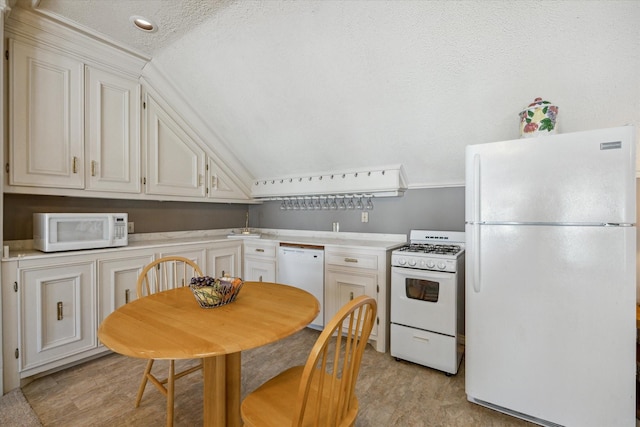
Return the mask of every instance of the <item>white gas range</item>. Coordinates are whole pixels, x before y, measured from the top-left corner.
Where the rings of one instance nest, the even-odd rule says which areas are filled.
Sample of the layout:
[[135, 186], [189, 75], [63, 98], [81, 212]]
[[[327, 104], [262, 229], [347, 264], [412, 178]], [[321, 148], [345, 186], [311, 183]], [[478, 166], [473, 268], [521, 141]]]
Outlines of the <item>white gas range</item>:
[[424, 230], [412, 230], [410, 234], [410, 243], [393, 251], [391, 259], [391, 355], [397, 359], [402, 359], [443, 371], [449, 375], [457, 373], [463, 354], [461, 338], [464, 334], [464, 269], [465, 233]]

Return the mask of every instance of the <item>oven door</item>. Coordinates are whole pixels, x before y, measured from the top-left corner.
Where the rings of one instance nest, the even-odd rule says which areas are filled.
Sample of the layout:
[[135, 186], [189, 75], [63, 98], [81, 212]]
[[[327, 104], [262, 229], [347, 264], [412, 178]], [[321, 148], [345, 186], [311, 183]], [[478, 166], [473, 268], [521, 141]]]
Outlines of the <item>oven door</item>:
[[456, 336], [456, 273], [448, 273], [436, 271], [430, 271], [398, 267], [392, 267], [391, 288], [391, 323], [408, 326], [451, 336]]

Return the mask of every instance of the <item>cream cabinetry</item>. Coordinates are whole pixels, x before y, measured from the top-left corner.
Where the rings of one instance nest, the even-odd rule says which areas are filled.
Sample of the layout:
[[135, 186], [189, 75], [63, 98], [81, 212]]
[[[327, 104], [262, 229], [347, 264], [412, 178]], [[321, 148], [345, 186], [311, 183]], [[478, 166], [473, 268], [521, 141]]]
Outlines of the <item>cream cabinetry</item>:
[[179, 115], [168, 106], [157, 99], [150, 92], [145, 95], [145, 140], [146, 160], [145, 193], [155, 195], [164, 196], [187, 197], [204, 200], [248, 200], [248, 196], [235, 184], [231, 176], [221, 166], [221, 162], [200, 144], [187, 125], [179, 119]]
[[131, 193], [140, 193], [140, 85], [135, 80], [88, 65], [73, 57], [32, 45], [26, 42], [10, 39], [9, 44], [10, 59], [9, 90], [10, 113], [9, 124], [9, 186], [48, 187]]
[[256, 240], [246, 239], [243, 244], [244, 256], [244, 281], [275, 282], [276, 278], [276, 241]]
[[146, 190], [148, 194], [198, 197], [203, 199], [206, 195], [205, 178], [206, 154], [188, 135], [172, 117], [151, 95], [147, 94], [146, 99], [145, 115], [146, 119]]
[[49, 50], [19, 41], [10, 39], [8, 42], [10, 55], [9, 64], [9, 185], [49, 187], [76, 188], [80, 189], [84, 187], [83, 83], [84, 64], [80, 61]]
[[5, 192], [18, 193], [153, 200], [180, 200], [206, 202], [238, 202], [250, 200], [249, 191], [233, 171], [173, 108], [149, 87], [145, 87], [144, 101], [138, 72], [130, 71], [128, 61], [117, 56], [122, 62], [87, 58], [69, 45], [56, 49], [49, 43], [38, 43], [38, 36], [8, 35], [9, 136], [5, 145], [7, 178], [4, 187]]
[[98, 325], [112, 312], [121, 306], [137, 298], [137, 292], [136, 287], [137, 279], [140, 273], [145, 266], [154, 260], [154, 254], [147, 251], [137, 251], [133, 253], [120, 254], [115, 257], [108, 257], [97, 259]]
[[241, 277], [241, 271], [242, 242], [235, 240], [231, 240], [225, 243], [218, 243], [213, 247], [208, 247], [206, 255], [206, 274], [215, 277], [221, 277], [227, 275], [231, 277]]
[[74, 254], [64, 253], [35, 257], [16, 258], [2, 262], [2, 284], [3, 320], [2, 324], [4, 373], [4, 389], [9, 390], [19, 386], [20, 379], [78, 362], [109, 351], [98, 342], [96, 330], [103, 319], [120, 306], [136, 298], [136, 280], [143, 267], [159, 256], [178, 255], [192, 259], [200, 265], [204, 274], [217, 275], [223, 270], [233, 276], [240, 271], [240, 259], [242, 242], [238, 241], [215, 241], [165, 245], [152, 245], [138, 249], [100, 250]]
[[26, 262], [18, 268], [19, 300], [19, 313], [20, 371], [24, 377], [41, 371], [57, 361], [73, 359], [73, 357], [96, 348], [96, 326], [95, 262], [76, 258], [55, 264], [32, 263]]
[[376, 351], [384, 352], [388, 349], [388, 318], [387, 297], [390, 285], [389, 268], [389, 252], [384, 250], [370, 250], [330, 247], [325, 246], [325, 317], [330, 320], [342, 306], [357, 296], [366, 295], [376, 298], [378, 305], [377, 319], [372, 331], [370, 339], [375, 342]]
[[213, 158], [209, 157], [207, 170], [208, 174], [208, 197], [215, 199], [230, 199], [245, 200], [248, 198], [238, 186], [234, 182], [230, 175], [224, 171], [222, 167]]
[[86, 92], [86, 141], [87, 155], [85, 161], [86, 179], [86, 189], [90, 190], [126, 193], [140, 193], [141, 189], [140, 153], [141, 133], [140, 127], [141, 97], [140, 85], [136, 80], [90, 66], [85, 66]]

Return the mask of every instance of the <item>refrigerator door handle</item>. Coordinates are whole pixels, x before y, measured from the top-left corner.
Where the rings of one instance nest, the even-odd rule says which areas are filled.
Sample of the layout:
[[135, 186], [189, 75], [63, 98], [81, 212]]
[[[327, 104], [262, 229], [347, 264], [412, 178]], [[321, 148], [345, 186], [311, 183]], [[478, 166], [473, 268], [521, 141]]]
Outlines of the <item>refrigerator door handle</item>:
[[472, 207], [473, 211], [471, 217], [473, 222], [477, 224], [480, 220], [480, 209], [481, 205], [480, 198], [480, 166], [481, 168], [480, 159], [480, 154], [476, 153], [473, 159], [473, 196]]
[[474, 222], [472, 237], [473, 252], [472, 267], [472, 274], [473, 288], [476, 293], [480, 293], [480, 208], [481, 204], [480, 197], [480, 154], [475, 154], [473, 160], [473, 197], [472, 206], [473, 210], [472, 214], [472, 218]]
[[473, 288], [476, 293], [480, 293], [480, 225], [476, 223], [473, 227], [473, 237], [472, 235], [473, 243], [472, 241], [473, 249], [472, 270], [472, 274]]

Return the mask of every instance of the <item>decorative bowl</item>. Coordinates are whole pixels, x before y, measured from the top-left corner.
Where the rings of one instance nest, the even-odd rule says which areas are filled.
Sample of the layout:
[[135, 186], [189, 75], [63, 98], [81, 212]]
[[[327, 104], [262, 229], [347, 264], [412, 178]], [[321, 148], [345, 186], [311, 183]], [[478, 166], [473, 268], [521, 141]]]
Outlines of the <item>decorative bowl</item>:
[[546, 101], [541, 98], [536, 98], [533, 103], [529, 104], [524, 110], [519, 113], [520, 121], [520, 134], [522, 138], [534, 137], [553, 134], [557, 133], [557, 121], [558, 107], [550, 102]]
[[209, 308], [218, 307], [233, 302], [239, 293], [245, 281], [240, 278], [227, 277], [215, 278], [208, 276], [192, 277], [190, 284], [190, 288], [201, 308]]

